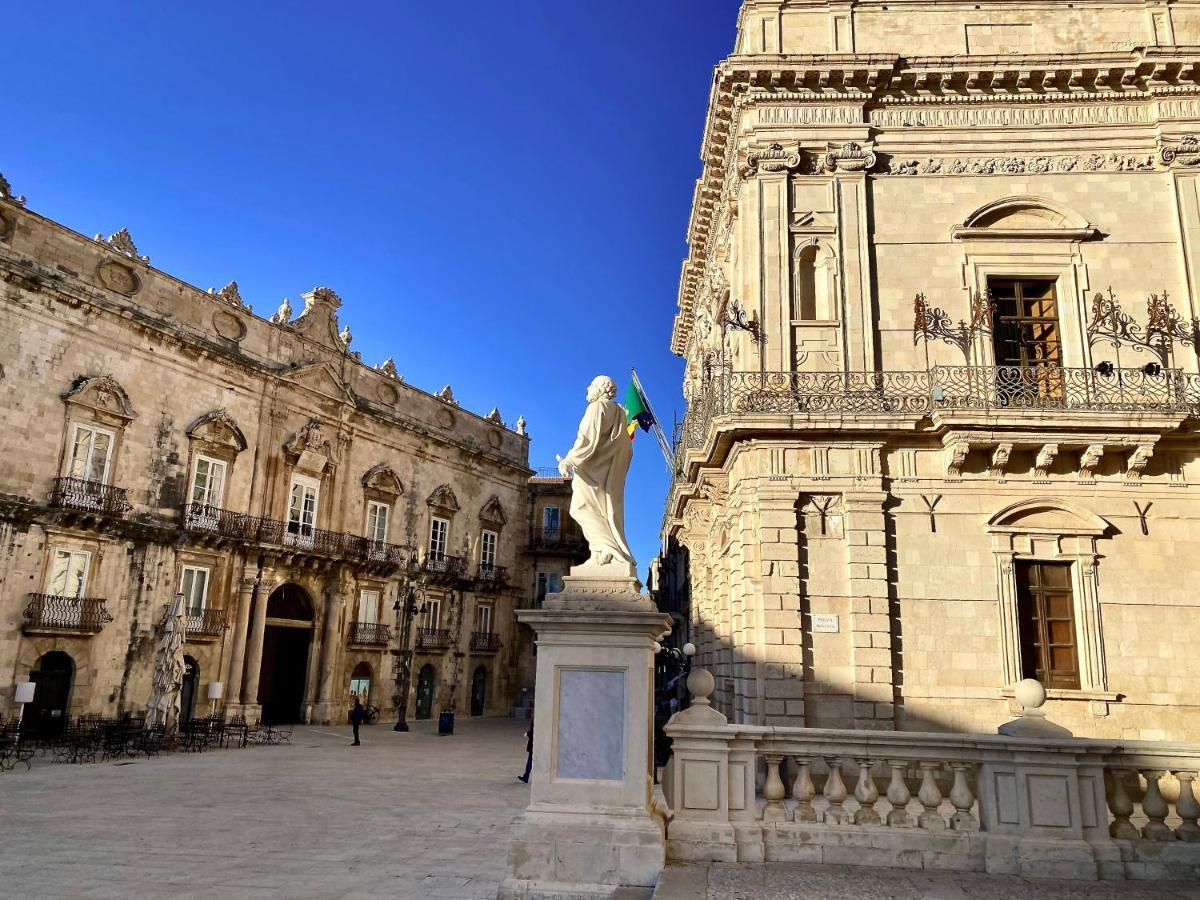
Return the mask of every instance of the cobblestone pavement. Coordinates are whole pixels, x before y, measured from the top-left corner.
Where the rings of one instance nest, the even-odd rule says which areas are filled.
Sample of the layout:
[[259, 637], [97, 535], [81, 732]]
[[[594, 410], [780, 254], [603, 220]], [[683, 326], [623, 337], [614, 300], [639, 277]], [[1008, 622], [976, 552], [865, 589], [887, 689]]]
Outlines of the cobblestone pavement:
[[1136, 882], [1077, 882], [962, 873], [824, 865], [774, 864], [760, 865], [715, 864], [711, 866], [680, 866], [667, 869], [654, 900], [1200, 900], [1200, 884]]
[[79, 765], [35, 764], [34, 769], [0, 773], [0, 898], [29, 898], [493, 898], [505, 872], [509, 826], [528, 801], [528, 788], [515, 780], [525, 764], [524, 721], [494, 719], [458, 722], [455, 735], [439, 738], [432, 723], [416, 723], [409, 735], [395, 734], [386, 724], [364, 728], [362, 747], [351, 747], [349, 728], [297, 727], [289, 746], [215, 750], [199, 754], [173, 754], [138, 762]]

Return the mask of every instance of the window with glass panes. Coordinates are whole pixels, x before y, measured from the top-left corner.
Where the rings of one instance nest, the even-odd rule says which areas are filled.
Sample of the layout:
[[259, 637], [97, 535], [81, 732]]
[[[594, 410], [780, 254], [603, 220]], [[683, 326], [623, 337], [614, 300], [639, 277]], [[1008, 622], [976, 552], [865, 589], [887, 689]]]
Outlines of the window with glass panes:
[[191, 499], [192, 504], [205, 507], [218, 508], [222, 507], [224, 481], [225, 477], [225, 463], [205, 456], [197, 456], [193, 480]]
[[424, 620], [424, 627], [428, 629], [437, 629], [440, 625], [440, 600], [434, 599], [426, 601], [425, 605]]
[[548, 534], [557, 533], [560, 528], [560, 507], [556, 506], [547, 506], [542, 509], [543, 531]]
[[319, 494], [319, 483], [312, 479], [294, 475], [291, 487], [289, 505], [288, 532], [294, 534], [311, 535], [314, 528]]
[[429, 557], [438, 561], [445, 558], [447, 546], [449, 520], [434, 516], [431, 521], [429, 548]]
[[74, 429], [69, 474], [71, 478], [100, 483], [107, 483], [113, 439], [113, 433], [89, 425], [77, 424]]
[[492, 605], [489, 603], [481, 603], [476, 607], [475, 626], [475, 631], [480, 633], [487, 634], [491, 634], [492, 618]]
[[1070, 576], [1070, 563], [1017, 562], [1015, 568], [1017, 585], [1018, 613], [1023, 677], [1036, 679], [1048, 688], [1079, 689], [1080, 683], [1073, 598]]
[[386, 504], [375, 501], [369, 501], [367, 513], [367, 536], [370, 541], [383, 544], [387, 541], [389, 508]]
[[493, 569], [496, 565], [498, 533], [488, 530], [483, 530], [481, 537], [481, 543], [480, 560], [481, 568], [488, 569]]
[[1055, 281], [1046, 279], [1023, 279], [989, 278], [987, 283], [990, 294], [996, 305], [994, 328], [995, 363], [999, 366], [1026, 367], [1061, 367], [1061, 351], [1060, 330], [1055, 291]]
[[82, 597], [85, 591], [87, 575], [90, 562], [90, 552], [68, 549], [56, 549], [51, 564], [47, 588], [47, 594], [64, 597]]
[[375, 590], [362, 590], [360, 594], [358, 606], [357, 621], [361, 623], [376, 624], [379, 620], [380, 592]]
[[184, 566], [182, 569], [180, 591], [183, 595], [186, 614], [193, 616], [201, 615], [206, 606], [206, 601], [210, 570], [204, 567]]

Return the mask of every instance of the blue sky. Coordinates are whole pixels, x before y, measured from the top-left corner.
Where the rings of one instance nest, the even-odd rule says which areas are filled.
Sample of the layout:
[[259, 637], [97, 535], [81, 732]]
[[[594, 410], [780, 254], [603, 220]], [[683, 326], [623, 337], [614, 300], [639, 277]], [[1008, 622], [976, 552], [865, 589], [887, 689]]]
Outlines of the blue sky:
[[[572, 443], [586, 385], [595, 374], [612, 374], [624, 393], [630, 366], [636, 366], [667, 432], [681, 407], [682, 364], [668, 348], [712, 66], [732, 49], [738, 0], [517, 0], [447, 4], [402, 1], [389, 3], [14, 3], [5, 10], [5, 131], [0, 168], [33, 209], [88, 235], [127, 227], [156, 266], [205, 289], [237, 279], [244, 297], [261, 315], [319, 283], [335, 288], [363, 359], [374, 365], [390, 355], [409, 382], [431, 391], [450, 381], [463, 406], [484, 414], [496, 404], [509, 422], [525, 414], [532, 436], [531, 465], [547, 466]], [[642, 574], [656, 551], [668, 473], [650, 436], [638, 437], [627, 493], [627, 530]]]

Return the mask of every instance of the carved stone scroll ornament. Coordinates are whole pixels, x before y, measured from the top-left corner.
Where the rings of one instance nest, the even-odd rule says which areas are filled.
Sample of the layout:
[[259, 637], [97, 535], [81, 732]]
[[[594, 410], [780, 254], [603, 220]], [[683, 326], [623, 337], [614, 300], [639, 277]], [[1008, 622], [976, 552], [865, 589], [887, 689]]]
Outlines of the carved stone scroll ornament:
[[994, 477], [1000, 478], [1004, 476], [1013, 448], [1013, 444], [1009, 443], [1003, 443], [998, 445], [993, 453], [989, 467], [989, 473]]
[[1165, 138], [1160, 139], [1160, 157], [1164, 164], [1169, 166], [1190, 168], [1200, 166], [1200, 140], [1194, 135], [1189, 134], [1183, 136], [1176, 141]]
[[877, 163], [877, 156], [870, 147], [865, 148], [856, 142], [849, 142], [840, 146], [828, 143], [823, 162], [825, 170], [830, 173], [838, 172], [849, 173], [857, 173], [871, 171]]
[[93, 239], [130, 258], [148, 264], [150, 260], [149, 256], [139, 255], [138, 250], [132, 239], [130, 232], [126, 227], [121, 229], [105, 238], [98, 232]]
[[957, 441], [951, 445], [948, 451], [946, 470], [947, 477], [960, 477], [964, 466], [968, 458], [970, 450], [970, 444], [965, 441]]
[[208, 293], [217, 299], [237, 309], [250, 309], [249, 304], [245, 303], [240, 293], [238, 285], [236, 281], [232, 281], [219, 291], [213, 288], [209, 289]]
[[1154, 453], [1154, 444], [1140, 444], [1130, 456], [1127, 465], [1126, 478], [1132, 480], [1139, 480], [1143, 475]]
[[742, 178], [749, 178], [761, 174], [785, 174], [800, 168], [803, 160], [802, 154], [798, 147], [785, 149], [781, 143], [772, 143], [764, 150], [756, 150], [748, 153], [746, 164], [741, 171]]
[[1040, 479], [1045, 479], [1049, 477], [1050, 471], [1059, 453], [1059, 448], [1057, 444], [1047, 444], [1042, 447], [1037, 456], [1035, 462], [1035, 476]]
[[11, 189], [11, 184], [1, 172], [0, 174], [0, 200], [4, 200], [15, 204], [19, 206], [24, 206], [26, 202], [25, 196], [14, 196]]
[[1088, 480], [1094, 478], [1095, 472], [1105, 452], [1105, 447], [1101, 444], [1092, 444], [1087, 447], [1080, 456], [1079, 474], [1081, 479]]

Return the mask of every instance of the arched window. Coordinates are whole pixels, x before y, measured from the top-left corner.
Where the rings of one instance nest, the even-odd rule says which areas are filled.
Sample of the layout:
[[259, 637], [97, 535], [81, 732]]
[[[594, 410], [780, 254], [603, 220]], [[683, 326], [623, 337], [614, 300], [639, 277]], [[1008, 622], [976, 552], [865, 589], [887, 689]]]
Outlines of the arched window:
[[831, 249], [813, 237], [805, 241], [798, 246], [793, 258], [793, 291], [791, 317], [794, 322], [829, 322], [837, 319], [836, 258]]

